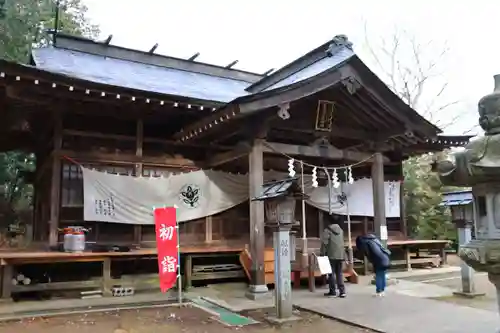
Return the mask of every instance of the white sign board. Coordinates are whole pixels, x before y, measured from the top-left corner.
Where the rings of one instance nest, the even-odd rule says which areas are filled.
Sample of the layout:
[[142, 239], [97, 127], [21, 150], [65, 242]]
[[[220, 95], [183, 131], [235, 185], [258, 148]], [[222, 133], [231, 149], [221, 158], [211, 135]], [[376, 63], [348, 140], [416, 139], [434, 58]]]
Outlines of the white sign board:
[[319, 256], [318, 258], [317, 256], [318, 267], [322, 275], [331, 274], [332, 272], [332, 270], [329, 259], [327, 256]]
[[387, 227], [386, 225], [382, 225], [380, 228], [380, 236], [381, 240], [388, 240], [388, 232]]

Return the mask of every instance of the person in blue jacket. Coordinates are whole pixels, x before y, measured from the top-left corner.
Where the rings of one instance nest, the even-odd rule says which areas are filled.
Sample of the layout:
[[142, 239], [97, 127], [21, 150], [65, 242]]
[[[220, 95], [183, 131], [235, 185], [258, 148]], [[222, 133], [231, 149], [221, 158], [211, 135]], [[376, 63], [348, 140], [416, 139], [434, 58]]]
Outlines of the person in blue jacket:
[[375, 273], [376, 296], [384, 296], [386, 285], [386, 274], [387, 270], [390, 266], [390, 256], [391, 252], [383, 246], [379, 239], [372, 234], [356, 237], [356, 246], [359, 251], [366, 256], [369, 261], [373, 266]]

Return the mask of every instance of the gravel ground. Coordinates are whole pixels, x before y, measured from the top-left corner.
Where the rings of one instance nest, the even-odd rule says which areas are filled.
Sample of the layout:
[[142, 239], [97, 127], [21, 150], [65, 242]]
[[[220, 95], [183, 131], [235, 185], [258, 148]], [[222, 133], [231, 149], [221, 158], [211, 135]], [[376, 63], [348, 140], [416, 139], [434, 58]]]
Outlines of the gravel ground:
[[188, 307], [178, 308], [170, 307], [162, 308], [87, 314], [70, 316], [25, 320], [12, 322], [0, 323], [0, 332], [31, 333], [35, 332], [68, 333], [156, 333], [164, 332], [173, 333], [221, 333], [237, 331], [241, 332], [270, 333], [278, 331], [289, 333], [331, 332], [336, 333], [365, 333], [370, 331], [354, 327], [305, 312], [296, 313], [302, 319], [280, 327], [276, 327], [265, 323], [264, 318], [271, 310], [250, 311], [244, 314], [263, 323], [241, 327], [228, 327], [211, 318], [211, 315], [197, 308]]

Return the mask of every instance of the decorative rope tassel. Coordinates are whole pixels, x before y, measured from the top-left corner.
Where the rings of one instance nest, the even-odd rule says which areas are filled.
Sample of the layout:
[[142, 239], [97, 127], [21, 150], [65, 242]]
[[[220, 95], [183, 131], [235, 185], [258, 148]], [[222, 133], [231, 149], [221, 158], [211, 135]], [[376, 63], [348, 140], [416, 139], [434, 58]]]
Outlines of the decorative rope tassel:
[[319, 184], [318, 185], [317, 176], [317, 169], [315, 166], [312, 171], [312, 187], [317, 188]]
[[346, 177], [349, 184], [353, 184], [354, 183], [354, 179], [352, 173], [352, 168], [350, 165], [347, 169], [347, 173]]
[[289, 175], [290, 177], [294, 177], [296, 175], [296, 171], [294, 169], [294, 161], [296, 160], [292, 159], [289, 159], [288, 163], [288, 167]]
[[332, 177], [333, 187], [335, 188], [339, 188], [340, 186], [340, 185], [337, 169], [335, 168], [333, 172]]

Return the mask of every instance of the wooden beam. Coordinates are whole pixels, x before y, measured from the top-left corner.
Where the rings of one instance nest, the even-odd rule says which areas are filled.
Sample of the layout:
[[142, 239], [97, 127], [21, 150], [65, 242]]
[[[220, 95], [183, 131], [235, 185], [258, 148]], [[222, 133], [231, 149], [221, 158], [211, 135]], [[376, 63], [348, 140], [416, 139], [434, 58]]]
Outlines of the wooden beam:
[[105, 139], [113, 139], [123, 141], [135, 141], [137, 140], [136, 136], [128, 135], [108, 134], [96, 132], [92, 132], [76, 130], [66, 129], [64, 130], [63, 131], [63, 135], [66, 136], [70, 136], [87, 137]]
[[191, 160], [182, 158], [164, 157], [152, 157], [148, 156], [138, 157], [134, 154], [122, 154], [102, 153], [93, 151], [91, 152], [78, 152], [70, 150], [61, 150], [56, 153], [58, 157], [68, 157], [80, 162], [94, 162], [129, 165], [134, 165], [138, 163], [142, 163], [148, 165], [166, 167], [192, 169], [199, 169], [195, 162]]
[[[92, 87], [95, 85], [82, 86], [76, 81], [72, 91], [67, 90], [71, 83], [62, 83], [54, 88], [47, 82], [40, 80], [39, 84], [26, 83], [22, 81], [9, 84], [7, 88], [8, 97], [14, 99], [40, 105], [60, 104], [61, 100], [79, 104], [85, 102], [95, 103], [101, 106], [120, 108], [127, 108], [128, 113], [133, 113], [134, 117], [145, 111], [159, 111], [164, 114], [167, 111], [178, 110], [179, 108], [173, 106], [175, 101], [161, 95], [151, 93], [146, 95], [136, 92], [127, 92], [122, 89], [109, 89], [102, 87]], [[139, 100], [150, 98], [154, 100], [165, 98], [164, 105], [157, 103], [145, 103], [139, 101], [135, 102], [124, 96], [118, 99], [116, 95], [125, 94], [128, 96], [134, 96]], [[218, 104], [193, 101], [192, 104], [202, 104], [209, 113], [210, 108], [218, 106]], [[193, 108], [189, 109], [185, 108], [185, 112], [199, 113], [200, 110]], [[97, 92], [101, 90], [107, 94], [104, 96]], [[85, 93], [90, 88], [90, 94]], [[125, 113], [121, 112], [122, 117]], [[72, 109], [67, 111], [73, 111]]]
[[[136, 141], [136, 136], [129, 135], [125, 135], [113, 134], [96, 132], [84, 131], [67, 129], [63, 131], [63, 135], [68, 136], [87, 137], [103, 139], [110, 139], [122, 141]], [[155, 143], [162, 144], [168, 146], [200, 147], [201, 148], [211, 148], [219, 150], [233, 148], [229, 146], [224, 146], [209, 144], [204, 145], [204, 144], [187, 143], [185, 144], [170, 140], [166, 139], [155, 138], [149, 137], [143, 137], [143, 143]]]
[[[58, 231], [60, 208], [61, 177], [62, 176], [61, 169], [61, 165], [62, 165], [60, 157], [55, 154], [51, 155], [52, 163], [51, 189], [50, 196], [50, 210], [49, 233], [49, 245], [53, 246], [57, 245], [58, 239]], [[62, 116], [60, 112], [56, 111], [54, 117], [53, 149], [58, 152], [62, 147]]]
[[340, 94], [343, 100], [346, 104], [346, 108], [349, 109], [357, 110], [358, 116], [364, 117], [363, 123], [371, 123], [373, 127], [379, 128], [382, 130], [390, 128], [396, 128], [397, 131], [401, 127], [405, 127], [399, 121], [395, 121], [393, 117], [387, 115], [387, 113], [381, 112], [379, 108], [375, 108], [371, 106], [366, 103], [363, 103], [363, 100], [360, 96], [360, 92], [353, 95], [349, 94], [346, 90], [340, 88]]
[[30, 103], [34, 104], [38, 104], [47, 105], [52, 104], [53, 100], [52, 98], [42, 99], [36, 98], [38, 97], [33, 98], [31, 94], [27, 93], [26, 93], [25, 89], [22, 89], [16, 88], [12, 86], [7, 86], [5, 90], [6, 90], [6, 95], [8, 98], [16, 100]]
[[[137, 157], [142, 159], [143, 153], [144, 126], [143, 119], [139, 118], [136, 123], [136, 157]], [[134, 240], [137, 245], [140, 245], [142, 236], [142, 225], [134, 225]], [[141, 177], [143, 172], [143, 163], [135, 163], [135, 177]]]
[[319, 132], [312, 129], [302, 129], [295, 127], [288, 127], [280, 126], [272, 129], [276, 131], [297, 132], [306, 134], [321, 135], [325, 135], [331, 137], [336, 137], [356, 140], [365, 141], [382, 141], [392, 136], [397, 135], [404, 135], [405, 131], [397, 130], [380, 132], [368, 131], [346, 128], [335, 126], [332, 127], [332, 131], [327, 133], [323, 132]]
[[[372, 154], [368, 153], [350, 151], [338, 149], [332, 146], [327, 147], [315, 146], [304, 146], [287, 144], [270, 142], [266, 142], [264, 145], [264, 152], [272, 154], [285, 154], [291, 156], [302, 156], [322, 158], [341, 160], [360, 161], [373, 162]], [[391, 161], [386, 157], [382, 156], [382, 161], [386, 163]]]
[[424, 118], [420, 116], [417, 112], [407, 105], [396, 96], [386, 87], [377, 89], [377, 86], [382, 86], [375, 80], [370, 80], [369, 76], [367, 76], [368, 80], [364, 80], [363, 75], [351, 65], [341, 67], [344, 75], [354, 77], [362, 86], [361, 93], [364, 89], [375, 103], [375, 104], [384, 109], [411, 129], [417, 129], [430, 136], [437, 133], [431, 128], [434, 127], [431, 123], [426, 122]]
[[250, 145], [244, 144], [240, 144], [233, 150], [217, 154], [210, 158], [207, 164], [207, 167], [215, 167], [232, 161], [248, 155], [251, 149]]

